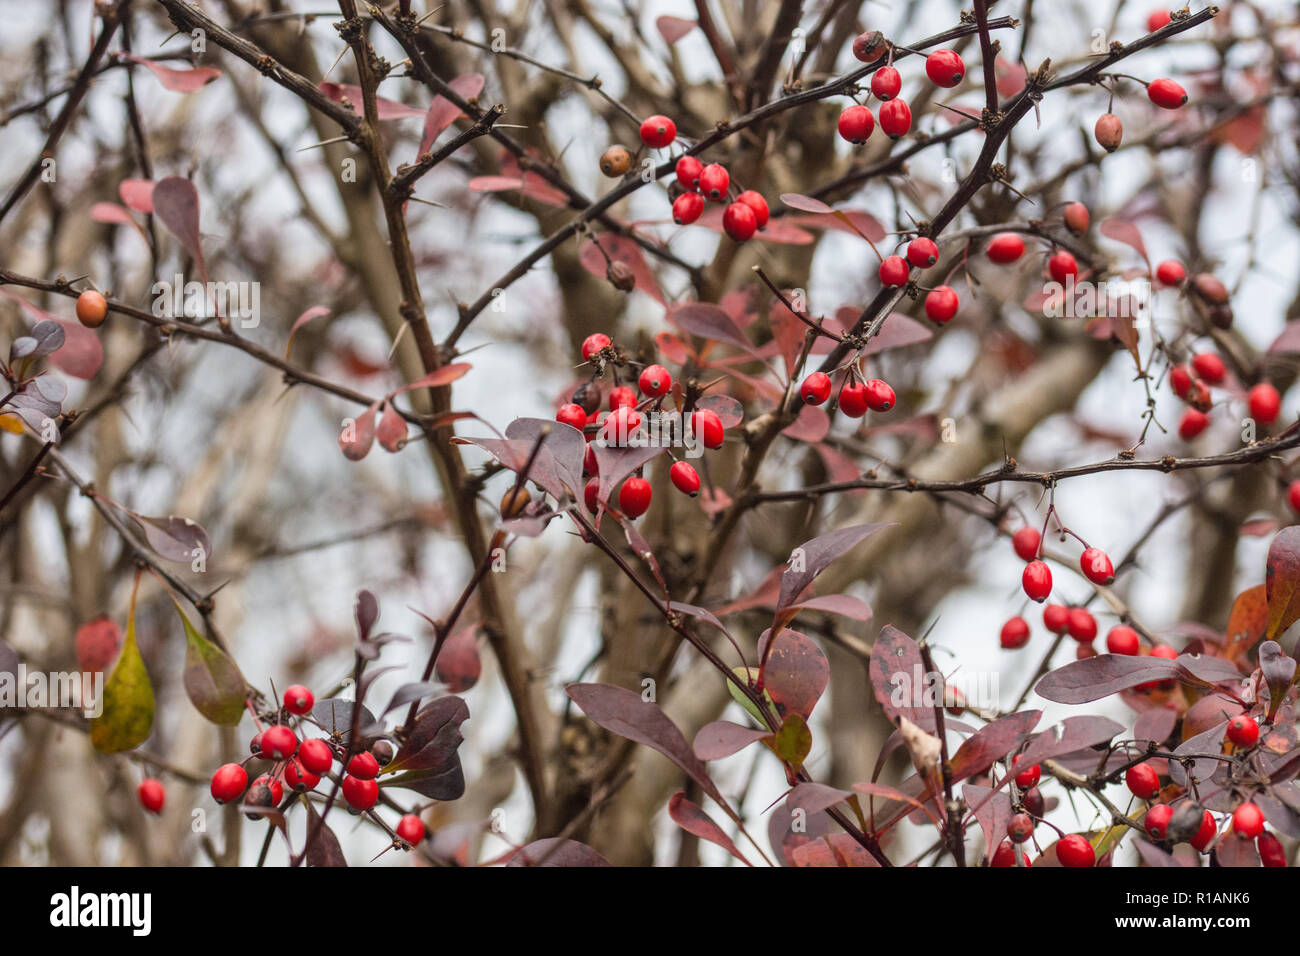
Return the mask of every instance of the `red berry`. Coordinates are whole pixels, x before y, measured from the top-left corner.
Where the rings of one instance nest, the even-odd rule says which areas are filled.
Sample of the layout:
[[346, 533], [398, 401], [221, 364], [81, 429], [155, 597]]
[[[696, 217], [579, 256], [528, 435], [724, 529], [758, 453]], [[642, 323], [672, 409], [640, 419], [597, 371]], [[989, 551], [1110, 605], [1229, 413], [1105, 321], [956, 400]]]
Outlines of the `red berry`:
[[1081, 642], [1075, 644], [1076, 652], [1076, 659], [1083, 660], [1098, 656], [1095, 647], [1089, 642]]
[[1162, 285], [1170, 287], [1181, 285], [1186, 277], [1186, 271], [1182, 264], [1174, 260], [1165, 260], [1158, 264], [1155, 271], [1156, 280]]
[[675, 487], [683, 493], [693, 497], [698, 494], [701, 484], [699, 476], [695, 468], [686, 461], [677, 461], [670, 469], [670, 479]]
[[832, 385], [830, 378], [826, 373], [818, 371], [807, 376], [800, 387], [800, 397], [804, 403], [815, 406], [824, 403], [830, 396]]
[[1075, 201], [1067, 204], [1063, 212], [1063, 219], [1067, 228], [1076, 235], [1082, 235], [1088, 231], [1090, 223], [1090, 214], [1088, 208], [1083, 203]]
[[108, 312], [108, 306], [106, 298], [99, 292], [92, 290], [85, 290], [78, 296], [75, 307], [76, 316], [82, 325], [88, 328], [96, 328], [104, 322]]
[[372, 779], [363, 779], [347, 774], [343, 779], [341, 787], [343, 795], [351, 808], [355, 811], [359, 812], [371, 809], [377, 802], [379, 787], [377, 782]]
[[965, 67], [961, 57], [956, 51], [948, 49], [941, 49], [930, 54], [926, 60], [925, 67], [927, 75], [933, 83], [944, 88], [954, 87], [961, 82], [965, 74]]
[[699, 176], [699, 183], [700, 191], [707, 199], [720, 202], [725, 198], [730, 184], [729, 173], [723, 165], [715, 163], [704, 167]]
[[1135, 656], [1139, 653], [1140, 645], [1139, 636], [1135, 630], [1127, 625], [1120, 624], [1113, 627], [1108, 634], [1106, 641], [1107, 650], [1113, 654]]
[[1208, 413], [1212, 407], [1211, 393], [1208, 385], [1199, 378], [1194, 378], [1191, 383], [1188, 394], [1184, 399], [1192, 408], [1203, 413]]
[[1171, 22], [1171, 16], [1168, 10], [1159, 9], [1153, 11], [1148, 15], [1147, 22], [1147, 26], [1148, 32], [1154, 32], [1162, 28]]
[[638, 404], [635, 392], [628, 386], [615, 386], [610, 391], [608, 397], [608, 403], [611, 413], [622, 406], [633, 408]]
[[938, 261], [938, 247], [929, 237], [917, 237], [909, 243], [907, 251], [907, 259], [913, 265], [919, 268], [926, 268]]
[[1097, 142], [1108, 152], [1114, 152], [1122, 143], [1123, 129], [1121, 120], [1112, 113], [1104, 113], [1097, 121], [1094, 128], [1094, 135]]
[[1022, 585], [1028, 597], [1037, 602], [1041, 603], [1050, 595], [1052, 587], [1052, 577], [1050, 569], [1042, 560], [1034, 560], [1027, 564], [1022, 574]]
[[640, 129], [640, 137], [647, 146], [658, 149], [668, 147], [676, 139], [676, 127], [674, 121], [668, 117], [660, 115], [653, 115], [642, 122]]
[[271, 759], [270, 755], [262, 750], [262, 733], [258, 732], [250, 741], [249, 746], [250, 753], [262, 759]]
[[608, 444], [622, 447], [628, 444], [628, 440], [635, 434], [642, 424], [642, 416], [633, 407], [626, 405], [621, 405], [609, 414], [602, 426], [601, 435], [604, 441]]
[[583, 477], [589, 477], [598, 474], [599, 468], [594, 449], [589, 443], [585, 448], [583, 470]]
[[1058, 861], [1065, 867], [1094, 867], [1096, 860], [1095, 851], [1089, 840], [1081, 834], [1070, 834], [1061, 838], [1056, 845], [1056, 853]]
[[597, 511], [599, 503], [598, 496], [600, 485], [600, 481], [598, 477], [592, 477], [587, 483], [584, 489], [584, 502], [588, 510], [593, 513]]
[[277, 725], [267, 728], [262, 734], [261, 746], [263, 755], [270, 759], [280, 760], [290, 758], [298, 751], [298, 738], [290, 727], [283, 725]]
[[673, 203], [672, 212], [674, 222], [678, 225], [688, 225], [697, 221], [704, 209], [705, 203], [704, 199], [699, 193], [693, 192], [682, 193]]
[[731, 239], [737, 242], [744, 242], [753, 236], [757, 229], [757, 217], [753, 209], [749, 205], [739, 202], [735, 202], [728, 205], [724, 212], [722, 222], [724, 230]]
[[1191, 845], [1199, 851], [1204, 852], [1218, 830], [1213, 816], [1208, 810], [1204, 810], [1201, 824], [1196, 834], [1191, 841]]
[[320, 775], [309, 772], [302, 764], [301, 758], [296, 758], [286, 764], [283, 774], [284, 782], [295, 792], [305, 792], [313, 789], [320, 783]]
[[865, 390], [868, 407], [875, 412], [885, 412], [891, 409], [896, 403], [896, 396], [894, 391], [884, 380], [875, 379], [865, 382]]
[[313, 738], [302, 741], [299, 749], [298, 760], [306, 772], [320, 776], [329, 772], [333, 763], [333, 752], [325, 741], [319, 738]]
[[225, 803], [238, 799], [243, 793], [248, 782], [248, 775], [244, 768], [236, 763], [229, 763], [221, 766], [214, 773], [211, 779], [210, 790], [212, 797], [219, 803]]
[[906, 260], [902, 256], [890, 255], [883, 260], [879, 268], [879, 274], [882, 284], [887, 287], [896, 287], [905, 285], [910, 271]]
[[314, 696], [308, 688], [302, 685], [296, 684], [287, 688], [284, 693], [284, 707], [292, 714], [301, 716], [310, 713], [314, 705]]
[[863, 384], [854, 383], [845, 385], [840, 392], [838, 402], [840, 410], [847, 416], [853, 418], [860, 418], [868, 411], [866, 388]]
[[147, 778], [140, 783], [138, 790], [138, 798], [142, 806], [148, 811], [156, 814], [161, 813], [165, 800], [165, 787], [159, 780], [152, 778]]
[[1170, 370], [1169, 378], [1172, 389], [1178, 397], [1186, 399], [1191, 389], [1192, 381], [1190, 372], [1185, 365], [1179, 365]]
[[1254, 418], [1259, 424], [1266, 425], [1272, 424], [1278, 417], [1281, 407], [1281, 397], [1277, 389], [1271, 383], [1263, 382], [1254, 386], [1249, 390], [1247, 398], [1250, 417]]
[[1286, 853], [1280, 841], [1273, 834], [1265, 832], [1260, 835], [1257, 840], [1257, 850], [1264, 867], [1287, 867]]
[[1007, 831], [1009, 839], [1015, 843], [1023, 843], [1031, 838], [1034, 828], [1034, 820], [1026, 813], [1016, 813], [1008, 820]]
[[900, 98], [894, 98], [881, 105], [879, 118], [881, 129], [891, 139], [896, 140], [906, 134], [911, 129], [912, 117], [910, 108], [906, 102]]
[[1066, 250], [1059, 250], [1048, 259], [1048, 270], [1053, 280], [1061, 284], [1065, 284], [1067, 277], [1078, 275], [1078, 266], [1075, 257]]
[[1145, 832], [1153, 839], [1157, 841], [1163, 841], [1166, 836], [1169, 823], [1173, 815], [1173, 809], [1167, 804], [1155, 804], [1149, 808], [1144, 817], [1143, 822]]
[[1022, 790], [1021, 795], [1021, 803], [1025, 809], [1032, 817], [1041, 818], [1046, 809], [1045, 799], [1040, 789], [1036, 785]]
[[1194, 371], [1202, 380], [1211, 385], [1217, 385], [1223, 382], [1226, 376], [1226, 368], [1222, 359], [1217, 354], [1208, 352], [1195, 355], [1192, 360], [1192, 367]]
[[[261, 775], [252, 782], [244, 796], [243, 803], [250, 807], [274, 807], [279, 805], [283, 798], [283, 787], [279, 780], [266, 775]], [[260, 816], [255, 813], [245, 813], [250, 820], [257, 820]]]
[[1031, 561], [1037, 557], [1041, 541], [1041, 533], [1035, 528], [1028, 525], [1018, 529], [1012, 537], [1012, 542], [1015, 552], [1022, 560]]
[[1114, 579], [1114, 571], [1112, 562], [1106, 553], [1099, 548], [1089, 547], [1082, 552], [1080, 562], [1082, 573], [1093, 583], [1099, 585], [1110, 585]]
[[896, 97], [901, 89], [901, 76], [898, 70], [890, 66], [882, 66], [873, 73], [870, 83], [870, 90], [873, 95], [883, 102], [889, 101]]
[[696, 156], [684, 155], [677, 160], [675, 167], [675, 175], [678, 183], [684, 188], [691, 191], [698, 191], [700, 176], [705, 166]]
[[697, 409], [692, 416], [692, 432], [708, 449], [715, 449], [721, 447], [724, 440], [725, 430], [720, 418], [716, 413], [709, 409]]
[[1000, 644], [1003, 649], [1017, 649], [1025, 645], [1030, 635], [1030, 629], [1028, 623], [1021, 617], [1017, 616], [1009, 619], [1003, 626], [1000, 633]]
[[[1178, 654], [1173, 648], [1166, 645], [1156, 645], [1149, 651], [1149, 656], [1162, 659], [1173, 660], [1177, 658]], [[1172, 680], [1146, 682], [1137, 685], [1136, 690], [1145, 692], [1157, 689], [1170, 689], [1176, 683]]]
[[1232, 719], [1227, 725], [1227, 737], [1236, 747], [1247, 748], [1253, 747], [1257, 743], [1260, 733], [1258, 723], [1248, 715], [1242, 714]]
[[417, 815], [407, 814], [400, 819], [395, 831], [396, 835], [407, 843], [413, 845], [420, 843], [424, 838], [426, 831], [425, 825]]
[[1048, 604], [1044, 609], [1043, 616], [1044, 624], [1053, 634], [1064, 634], [1068, 628], [1069, 615], [1070, 609], [1064, 605], [1056, 604]]
[[1009, 840], [1004, 840], [998, 847], [994, 853], [990, 863], [990, 867], [1016, 867], [1016, 853], [1013, 845]]
[[1017, 260], [1022, 256], [1025, 250], [1025, 244], [1021, 236], [1015, 233], [1001, 233], [994, 236], [990, 241], [986, 249], [986, 256], [993, 262], [999, 264], [1008, 264]]
[[1263, 831], [1264, 825], [1264, 817], [1259, 808], [1253, 802], [1246, 802], [1237, 807], [1232, 816], [1233, 831], [1240, 836], [1249, 839], [1257, 838]]
[[1015, 774], [1016, 785], [1022, 789], [1028, 789], [1035, 786], [1041, 778], [1041, 767], [1038, 763], [1017, 772], [1016, 769], [1021, 759], [1018, 754], [1012, 761], [1012, 770]]
[[650, 482], [643, 478], [634, 476], [627, 479], [623, 484], [619, 493], [619, 508], [628, 517], [634, 519], [645, 513], [651, 503], [652, 491]]
[[745, 190], [738, 195], [737, 202], [748, 205], [755, 215], [758, 229], [763, 229], [767, 224], [770, 218], [770, 210], [767, 201], [761, 194], [754, 190]]
[[1153, 81], [1149, 84], [1147, 90], [1148, 96], [1152, 103], [1163, 109], [1178, 109], [1187, 102], [1187, 95], [1185, 89], [1169, 78], [1161, 78]]
[[959, 307], [959, 300], [955, 290], [945, 285], [936, 287], [927, 294], [925, 301], [925, 310], [928, 317], [938, 323], [946, 323], [954, 317]]
[[1287, 494], [1288, 502], [1293, 511], [1300, 513], [1300, 479], [1290, 483]]
[[883, 54], [883, 36], [877, 31], [866, 31], [856, 37], [852, 45], [852, 53], [860, 62], [869, 63], [873, 62]]
[[1208, 415], [1194, 408], [1187, 408], [1180, 422], [1178, 431], [1181, 438], [1186, 441], [1192, 440], [1205, 430], [1209, 423]]
[[1096, 619], [1085, 607], [1074, 607], [1069, 609], [1067, 621], [1067, 630], [1071, 637], [1082, 643], [1091, 643], [1096, 637], [1098, 630]]
[[380, 767], [377, 759], [371, 753], [365, 752], [354, 755], [349, 762], [347, 768], [347, 773], [357, 778], [365, 780], [372, 779], [378, 775]]
[[867, 107], [855, 104], [843, 110], [837, 122], [837, 129], [840, 136], [847, 141], [855, 145], [860, 145], [866, 142], [875, 128], [875, 117]]
[[1125, 783], [1134, 796], [1143, 800], [1150, 800], [1156, 797], [1160, 790], [1159, 775], [1149, 764], [1143, 763], [1129, 768], [1125, 774]]
[[581, 354], [584, 361], [590, 361], [592, 357], [602, 350], [611, 346], [612, 342], [609, 336], [602, 333], [594, 333], [586, 338], [582, 344], [581, 349]]
[[671, 374], [661, 365], [656, 364], [645, 367], [638, 378], [638, 386], [643, 394], [650, 397], [657, 397], [666, 394], [671, 388], [673, 383]]
[[569, 425], [581, 432], [585, 427], [587, 420], [587, 414], [579, 405], [568, 403], [561, 406], [556, 414], [556, 421]]

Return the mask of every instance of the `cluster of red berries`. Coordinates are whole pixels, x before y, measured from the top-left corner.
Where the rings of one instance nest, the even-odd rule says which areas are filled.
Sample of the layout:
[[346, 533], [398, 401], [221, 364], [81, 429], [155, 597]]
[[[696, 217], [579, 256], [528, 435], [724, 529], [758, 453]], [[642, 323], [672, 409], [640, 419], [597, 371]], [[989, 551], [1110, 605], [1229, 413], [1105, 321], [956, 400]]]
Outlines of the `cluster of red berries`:
[[[1038, 785], [1041, 778], [1041, 767], [1038, 763], [1025, 767], [1020, 766], [1022, 757], [1018, 755], [1012, 759], [1011, 770], [1016, 787], [1020, 790], [1019, 810], [1010, 817], [1007, 823], [1007, 838], [999, 845], [990, 862], [992, 867], [1013, 867], [1017, 865], [1016, 845], [1023, 844], [1030, 840], [1045, 810], [1045, 801]], [[1062, 835], [1055, 845], [1058, 862], [1067, 867], [1093, 867], [1096, 861], [1095, 851], [1090, 841], [1081, 834]]]
[[[344, 748], [324, 738], [299, 739], [299, 734], [287, 723], [278, 723], [260, 730], [249, 740], [250, 755], [242, 762], [224, 764], [212, 774], [209, 791], [218, 804], [223, 804], [242, 799], [242, 804], [249, 809], [278, 807], [282, 803], [286, 786], [295, 793], [312, 792], [347, 754]], [[378, 740], [369, 749], [351, 756], [343, 773], [340, 790], [351, 811], [358, 814], [371, 809], [378, 803], [379, 789], [377, 778], [383, 765], [392, 760], [393, 748], [387, 741]], [[315, 703], [313, 692], [301, 685], [293, 685], [285, 691], [282, 711], [287, 716], [302, 717], [310, 713]], [[418, 816], [407, 814], [401, 818], [395, 832], [408, 844], [415, 844], [424, 838], [424, 825]], [[275, 766], [251, 781], [244, 764], [253, 759], [267, 760]], [[259, 813], [254, 809], [246, 814], [250, 819], [258, 819]], [[144, 784], [141, 785], [141, 802], [145, 801]]]
[[[838, 398], [838, 407], [846, 415], [853, 418], [860, 418], [869, 410], [876, 412], [887, 412], [897, 403], [894, 390], [884, 380], [874, 379], [862, 382], [854, 381], [847, 375], [841, 387]], [[817, 371], [809, 374], [800, 385], [800, 398], [806, 404], [816, 406], [829, 400], [833, 387], [832, 378], [824, 372]]]
[[[1203, 432], [1209, 423], [1209, 412], [1213, 404], [1210, 387], [1221, 386], [1226, 382], [1228, 375], [1225, 364], [1220, 356], [1212, 351], [1194, 354], [1190, 363], [1174, 366], [1169, 373], [1170, 388], [1188, 405], [1180, 422], [1178, 431], [1181, 438], [1190, 441]], [[1261, 425], [1272, 425], [1277, 419], [1281, 410], [1281, 394], [1270, 382], [1260, 382], [1250, 389], [1247, 396], [1249, 416]]]
[[[693, 155], [684, 154], [675, 163], [676, 182], [671, 190], [673, 220], [679, 225], [688, 225], [697, 221], [704, 212], [706, 201], [728, 203], [723, 213], [722, 226], [728, 236], [739, 243], [745, 241], [767, 225], [770, 215], [769, 205], [761, 194], [753, 190], [735, 191], [727, 168], [720, 163], [705, 164]], [[666, 149], [677, 140], [676, 124], [669, 116], [655, 115], [644, 120], [640, 128], [640, 137], [644, 145], [652, 149]], [[624, 146], [614, 144], [601, 157], [600, 168], [608, 177], [624, 176], [631, 168], [633, 156]]]
[[[589, 479], [584, 489], [584, 502], [591, 512], [599, 508], [599, 466], [591, 441], [598, 438], [611, 445], [627, 444], [642, 427], [644, 410], [660, 408], [663, 400], [673, 388], [673, 377], [667, 368], [657, 363], [643, 367], [637, 379], [637, 391], [628, 385], [616, 384], [607, 391], [608, 412], [602, 422], [601, 393], [594, 380], [579, 387], [569, 402], [561, 405], [556, 414], [556, 420], [580, 430], [588, 443], [584, 459], [583, 476]], [[637, 519], [648, 510], [652, 499], [652, 485], [639, 474], [624, 479], [617, 496], [618, 508], [628, 518]], [[700, 408], [691, 412], [688, 420], [691, 437], [710, 450], [722, 447], [726, 429], [719, 415], [710, 409]], [[611, 338], [603, 333], [594, 333], [583, 342], [581, 352], [584, 362], [596, 364], [599, 374], [607, 363], [614, 367], [619, 359]], [[701, 482], [698, 472], [689, 462], [678, 460], [669, 469], [670, 480], [679, 491], [693, 498], [699, 493]]]
[[[908, 103], [899, 96], [902, 83], [901, 73], [893, 67], [891, 54], [890, 61], [873, 72], [869, 85], [870, 93], [880, 101], [879, 120], [882, 131], [894, 141], [908, 133], [912, 124], [912, 114]], [[944, 88], [956, 87], [965, 76], [965, 65], [959, 54], [952, 49], [941, 49], [928, 55], [925, 65], [926, 74], [933, 83]], [[876, 120], [868, 106], [855, 103], [844, 109], [838, 120], [837, 131], [842, 138], [855, 145], [863, 145], [875, 130]], [[864, 62], [873, 62], [880, 57], [883, 41], [878, 33], [870, 32], [859, 36], [853, 47], [855, 56]]]

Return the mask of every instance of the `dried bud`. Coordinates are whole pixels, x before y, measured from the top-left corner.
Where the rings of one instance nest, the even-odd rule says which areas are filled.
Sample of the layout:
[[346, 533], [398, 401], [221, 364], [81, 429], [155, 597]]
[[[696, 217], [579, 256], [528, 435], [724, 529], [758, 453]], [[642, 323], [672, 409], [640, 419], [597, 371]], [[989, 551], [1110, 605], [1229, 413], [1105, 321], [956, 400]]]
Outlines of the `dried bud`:
[[[269, 808], [274, 805], [274, 795], [271, 789], [265, 782], [254, 782], [245, 795], [243, 802], [246, 806]], [[261, 818], [262, 814], [252, 813], [245, 813], [246, 818], [256, 821]]]
[[898, 725], [901, 737], [910, 754], [915, 769], [924, 777], [937, 773], [942, 752], [941, 742], [934, 736], [928, 733], [905, 717], [900, 716]]
[[1204, 815], [1204, 811], [1202, 807], [1193, 801], [1184, 801], [1175, 806], [1174, 811], [1166, 827], [1166, 839], [1174, 843], [1190, 842], [1201, 827]]
[[518, 488], [512, 487], [505, 492], [500, 503], [500, 510], [503, 518], [509, 519], [518, 517], [530, 502], [531, 496], [527, 489], [522, 487]]
[[1209, 311], [1209, 320], [1216, 327], [1222, 330], [1230, 329], [1233, 325], [1234, 315], [1232, 308], [1226, 304], [1219, 304], [1211, 307]]
[[1082, 235], [1088, 231], [1090, 223], [1090, 215], [1087, 207], [1083, 203], [1075, 201], [1066, 205], [1063, 215], [1065, 225], [1076, 235]]
[[1211, 305], [1226, 305], [1229, 300], [1229, 293], [1223, 282], [1213, 275], [1206, 273], [1202, 273], [1195, 276], [1192, 282], [1192, 288], [1204, 301]]
[[599, 387], [591, 383], [584, 383], [575, 390], [571, 397], [571, 402], [581, 407], [589, 415], [594, 413], [601, 407], [601, 396]]
[[616, 144], [609, 147], [601, 156], [599, 164], [602, 173], [609, 178], [618, 178], [626, 174], [632, 165], [632, 156], [628, 149], [621, 145]]
[[631, 267], [620, 261], [611, 261], [608, 266], [606, 275], [611, 284], [621, 292], [631, 292], [635, 286], [635, 276]]
[[884, 52], [884, 36], [878, 31], [866, 31], [856, 37], [852, 45], [852, 52], [855, 58], [861, 62], [869, 63], [879, 58]]
[[1121, 144], [1123, 133], [1122, 123], [1118, 117], [1110, 113], [1106, 113], [1099, 118], [1095, 126], [1094, 133], [1097, 143], [1109, 152], [1114, 152]]

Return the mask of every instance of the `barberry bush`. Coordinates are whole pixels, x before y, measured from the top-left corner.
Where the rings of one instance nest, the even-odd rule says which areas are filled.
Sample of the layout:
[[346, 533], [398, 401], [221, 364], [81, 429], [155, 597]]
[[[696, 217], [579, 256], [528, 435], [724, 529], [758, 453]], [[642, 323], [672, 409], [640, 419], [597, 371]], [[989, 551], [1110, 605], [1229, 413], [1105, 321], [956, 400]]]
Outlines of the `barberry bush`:
[[1131, 4], [770, 2], [469, 4], [102, 1], [13, 10], [0, 61], [0, 331], [5, 336], [0, 441], [0, 755], [0, 861], [75, 864], [412, 865], [1287, 866], [1300, 835], [1294, 622], [1300, 619], [1300, 429], [1293, 390], [1300, 344], [1297, 118], [1300, 34], [1294, 4], [1262, 2], [1140, 10]]

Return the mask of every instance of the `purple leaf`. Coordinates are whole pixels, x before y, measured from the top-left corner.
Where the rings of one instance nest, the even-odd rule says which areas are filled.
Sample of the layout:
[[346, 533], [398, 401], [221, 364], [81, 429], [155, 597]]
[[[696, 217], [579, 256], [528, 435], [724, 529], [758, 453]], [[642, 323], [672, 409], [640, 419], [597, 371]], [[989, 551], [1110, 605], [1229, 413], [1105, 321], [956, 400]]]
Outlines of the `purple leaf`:
[[753, 866], [740, 852], [730, 838], [709, 816], [701, 807], [686, 798], [685, 792], [679, 791], [670, 798], [668, 805], [669, 816], [679, 827], [697, 837], [724, 848], [733, 856], [748, 866]]
[[1104, 717], [1096, 716], [1078, 716], [1068, 718], [1032, 738], [1028, 746], [1022, 753], [1022, 765], [1027, 766], [1108, 742], [1125, 729], [1123, 725]]
[[972, 736], [963, 742], [951, 760], [952, 779], [956, 781], [985, 773], [994, 763], [1007, 755], [1038, 724], [1042, 711], [1030, 710], [1005, 716], [983, 727]]
[[1012, 805], [1009, 795], [1002, 791], [967, 783], [963, 787], [963, 796], [980, 826], [985, 838], [985, 860], [990, 860], [1005, 836], [1008, 823], [1012, 814]]
[[[1212, 682], [1197, 676], [1183, 663], [1190, 660], [1186, 654], [1176, 660], [1151, 657], [1133, 657], [1125, 655], [1103, 654], [1092, 658], [1071, 662], [1045, 675], [1035, 687], [1035, 692], [1045, 699], [1060, 703], [1079, 704], [1091, 702], [1147, 682], [1176, 679], [1189, 683], [1210, 686]], [[1207, 658], [1189, 662], [1204, 674], [1224, 673], [1227, 680], [1227, 672]], [[1238, 676], [1234, 667], [1232, 674]]]
[[151, 196], [154, 212], [162, 222], [180, 241], [182, 245], [197, 264], [206, 282], [206, 269], [201, 248], [199, 198], [196, 188], [188, 179], [174, 176], [162, 179], [155, 184]]
[[681, 732], [656, 703], [643, 700], [641, 696], [627, 689], [607, 684], [576, 683], [566, 686], [566, 693], [592, 721], [609, 732], [652, 748], [665, 756], [701, 786], [705, 793], [726, 809], [727, 804], [709, 775], [707, 767], [695, 754]]
[[836, 614], [860, 621], [868, 621], [872, 616], [872, 609], [864, 601], [846, 594], [832, 594], [834, 595], [816, 596], [790, 606], [789, 610], [810, 610]]
[[879, 333], [868, 342], [861, 354], [865, 356], [876, 354], [890, 349], [903, 347], [928, 340], [933, 337], [933, 331], [916, 320], [898, 313], [891, 313], [884, 322]]
[[829, 214], [834, 211], [832, 207], [820, 200], [805, 195], [794, 193], [782, 193], [779, 198], [785, 205], [804, 212], [815, 214]]
[[765, 657], [764, 688], [772, 698], [782, 716], [793, 713], [808, 719], [829, 682], [830, 670], [829, 663], [823, 651], [813, 640], [798, 632], [786, 629], [778, 634], [770, 650], [766, 650], [771, 631], [765, 631], [759, 642], [760, 656]]
[[782, 575], [780, 596], [777, 606], [778, 613], [796, 601], [810, 583], [836, 559], [843, 555], [864, 539], [889, 525], [878, 523], [852, 526], [829, 532], [808, 541], [793, 550], [788, 568]]
[[816, 782], [800, 782], [787, 794], [786, 805], [792, 809], [802, 809], [808, 814], [821, 812], [854, 796], [853, 791], [840, 789]]
[[[434, 142], [441, 132], [463, 115], [461, 108], [439, 94], [434, 99], [425, 115], [425, 122], [417, 157], [429, 152]], [[447, 85], [464, 100], [474, 100], [484, 89], [484, 77], [480, 74], [472, 73], [456, 77]]]
[[693, 302], [670, 308], [667, 315], [668, 320], [686, 332], [711, 341], [721, 342], [734, 346], [751, 355], [756, 355], [756, 350], [728, 313], [718, 306], [710, 303]]
[[933, 707], [915, 706], [911, 703], [916, 693], [902, 695], [904, 703], [895, 703], [896, 692], [901, 688], [912, 686], [925, 680], [925, 670], [918, 643], [892, 625], [886, 625], [880, 632], [873, 647], [869, 667], [869, 677], [875, 697], [890, 721], [896, 724], [900, 716], [904, 716], [927, 732], [933, 732], [935, 725]]
[[320, 818], [310, 800], [303, 800], [307, 807], [307, 820], [306, 833], [315, 836], [306, 847], [305, 863], [310, 867], [346, 867], [347, 863], [338, 839], [334, 832]]
[[127, 511], [142, 532], [151, 549], [168, 560], [180, 563], [190, 563], [199, 558], [206, 560], [212, 553], [210, 540], [204, 528], [190, 519], [176, 516], [150, 517]]
[[435, 700], [419, 711], [410, 733], [397, 752], [392, 761], [385, 769], [389, 772], [401, 770], [420, 771], [440, 771], [452, 763], [460, 763], [456, 752], [463, 739], [459, 726], [469, 717], [469, 710], [463, 699], [455, 696], [446, 696]]
[[528, 844], [513, 853], [506, 866], [511, 867], [538, 866], [551, 867], [610, 867], [609, 862], [591, 847], [577, 841], [552, 837], [538, 840]]
[[733, 428], [743, 420], [743, 407], [741, 403], [731, 396], [720, 394], [706, 395], [698, 401], [696, 407], [713, 411], [718, 415], [724, 428]]
[[770, 731], [749, 728], [729, 721], [719, 720], [706, 725], [697, 732], [692, 748], [696, 757], [703, 761], [722, 759], [734, 755], [759, 740], [771, 736]]
[[452, 693], [461, 693], [472, 688], [481, 676], [482, 664], [477, 645], [478, 623], [459, 629], [446, 639], [439, 653], [435, 667], [435, 673], [439, 680], [445, 683]]

